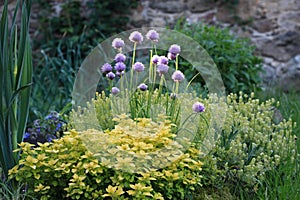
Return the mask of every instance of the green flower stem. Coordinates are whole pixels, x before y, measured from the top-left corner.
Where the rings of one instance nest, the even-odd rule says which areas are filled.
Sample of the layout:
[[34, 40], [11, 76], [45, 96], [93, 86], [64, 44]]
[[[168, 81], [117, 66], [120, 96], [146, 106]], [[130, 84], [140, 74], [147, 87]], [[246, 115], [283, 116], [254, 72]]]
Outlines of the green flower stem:
[[157, 55], [157, 51], [156, 46], [157, 45], [153, 44], [153, 48], [154, 48], [155, 55]]
[[179, 81], [175, 81], [175, 94], [178, 94], [179, 86]]
[[176, 55], [176, 63], [175, 61], [176, 68], [176, 72], [178, 69], [178, 55]]
[[153, 66], [152, 61], [153, 52], [154, 51], [150, 50], [150, 56], [149, 71], [149, 82], [150, 84], [153, 80], [152, 81], [153, 76], [152, 78], [152, 74], [153, 70], [152, 72], [153, 68], [152, 70]]
[[156, 82], [156, 70], [157, 66], [158, 65], [154, 64], [153, 71], [153, 89], [154, 91], [154, 87]]
[[162, 73], [161, 77], [158, 91], [157, 102], [156, 102], [157, 104], [161, 96], [162, 92], [162, 88], [164, 80], [164, 76]]
[[147, 102], [147, 111], [146, 109], [147, 116], [151, 117], [150, 116], [151, 103], [152, 95], [152, 91], [150, 91], [148, 90], [146, 94]]
[[131, 73], [130, 82], [130, 90], [134, 88], [132, 88], [133, 80], [133, 68], [135, 61], [136, 51], [136, 47], [137, 43], [135, 42], [134, 41], [133, 55], [132, 60], [131, 71], [130, 75]]
[[[135, 85], [137, 88], [138, 84], [138, 78], [139, 74], [140, 73], [136, 72], [136, 76]], [[136, 88], [135, 87], [135, 89], [136, 89]]]
[[113, 80], [109, 80], [109, 91], [111, 91], [113, 84]]

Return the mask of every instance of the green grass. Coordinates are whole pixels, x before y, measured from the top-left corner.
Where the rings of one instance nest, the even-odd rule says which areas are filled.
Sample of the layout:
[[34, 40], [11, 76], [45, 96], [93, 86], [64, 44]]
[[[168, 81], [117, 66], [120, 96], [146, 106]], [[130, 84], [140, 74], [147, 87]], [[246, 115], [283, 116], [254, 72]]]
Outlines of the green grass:
[[292, 142], [297, 142], [297, 152], [298, 156], [295, 162], [287, 161], [286, 165], [283, 165], [271, 172], [267, 174], [267, 179], [262, 184], [257, 193], [259, 199], [293, 199], [299, 199], [300, 193], [300, 167], [299, 169], [300, 161], [299, 155], [300, 153], [300, 144], [299, 140], [300, 136], [300, 93], [293, 92], [285, 93], [279, 89], [275, 87], [274, 89], [271, 88], [258, 94], [258, 96], [261, 100], [265, 100], [270, 98], [274, 98], [280, 102], [279, 110], [281, 113], [282, 117], [286, 119], [290, 118], [297, 123], [293, 130], [293, 134], [299, 139]]
[[28, 199], [33, 199], [26, 194], [24, 185], [23, 185], [20, 183], [19, 183], [14, 187], [12, 187], [13, 182], [5, 180], [2, 178], [1, 177], [2, 172], [2, 168], [0, 168], [0, 199], [3, 200], [22, 200], [30, 198]]

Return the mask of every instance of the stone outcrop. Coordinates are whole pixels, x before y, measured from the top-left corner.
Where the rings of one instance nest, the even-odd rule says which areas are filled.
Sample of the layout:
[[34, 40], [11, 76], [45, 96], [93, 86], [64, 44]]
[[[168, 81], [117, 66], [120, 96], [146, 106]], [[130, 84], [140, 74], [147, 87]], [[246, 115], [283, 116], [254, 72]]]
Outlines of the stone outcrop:
[[300, 90], [300, 73], [299, 74], [300, 63], [298, 62], [300, 53], [300, 0], [239, 0], [239, 4], [233, 5], [223, 4], [221, 0], [212, 1], [206, 0], [170, 0], [166, 1], [150, 0], [142, 0], [138, 10], [133, 10], [132, 20], [132, 24], [137, 27], [141, 26], [173, 26], [179, 18], [184, 17], [190, 23], [204, 22], [210, 24], [216, 24], [225, 27], [229, 27], [235, 33], [241, 36], [250, 37], [253, 42], [257, 47], [256, 53], [264, 58], [264, 67], [265, 72], [262, 76], [266, 83], [273, 82], [282, 83], [284, 89], [287, 90], [294, 88]]

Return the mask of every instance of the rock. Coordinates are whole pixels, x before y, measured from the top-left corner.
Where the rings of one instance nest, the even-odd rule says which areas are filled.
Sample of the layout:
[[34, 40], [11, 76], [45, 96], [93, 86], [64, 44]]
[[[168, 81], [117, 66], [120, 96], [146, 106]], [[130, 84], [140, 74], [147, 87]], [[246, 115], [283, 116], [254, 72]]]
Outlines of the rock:
[[280, 81], [278, 81], [282, 84], [280, 84], [281, 88], [285, 91], [294, 91], [299, 92], [300, 90], [300, 55], [298, 55], [293, 58], [285, 65], [282, 68], [287, 72], [280, 76]]
[[167, 21], [162, 18], [155, 18], [150, 22], [150, 26], [153, 27], [162, 27], [166, 26], [167, 23], [165, 22]]
[[276, 77], [276, 72], [275, 68], [270, 65], [266, 64], [263, 64], [262, 70], [263, 68], [263, 73], [261, 75], [262, 79], [265, 84], [268, 84], [272, 82]]
[[287, 12], [280, 15], [278, 20], [278, 24], [282, 27], [288, 30], [296, 30], [296, 29], [300, 30], [300, 11], [296, 11], [298, 12]]
[[212, 9], [216, 7], [216, 5], [213, 1], [201, 0], [189, 0], [188, 4], [187, 2], [187, 7], [189, 11], [194, 12], [204, 12]]
[[300, 33], [299, 33], [295, 31], [288, 31], [286, 32], [281, 34], [277, 36], [272, 40], [265, 40], [263, 44], [261, 44], [261, 54], [264, 56], [271, 57], [279, 61], [287, 61], [298, 54], [300, 54], [300, 50], [299, 45], [300, 47], [300, 42], [299, 37], [300, 39]]
[[153, 9], [161, 10], [162, 12], [169, 13], [179, 13], [186, 9], [186, 4], [183, 4], [182, 2], [174, 0], [164, 1], [154, 0], [149, 3], [149, 7]]
[[300, 8], [300, 1], [298, 0], [282, 0], [284, 1], [280, 1], [279, 4], [280, 8], [287, 11], [295, 10], [299, 10]]
[[254, 21], [251, 25], [255, 30], [261, 33], [263, 33], [271, 31], [277, 28], [278, 28], [278, 26], [275, 19], [259, 19], [261, 20]]
[[185, 15], [187, 23], [191, 24], [192, 23], [198, 23], [199, 21], [204, 22], [208, 24], [211, 24], [215, 22], [215, 20], [216, 10], [211, 10], [213, 11], [209, 11], [202, 14], [196, 14], [186, 13]]
[[[272, 18], [278, 16], [281, 12], [281, 8], [280, 8], [278, 0], [276, 1], [272, 1], [266, 0], [265, 3], [266, 13], [266, 17], [268, 18]], [[283, 1], [285, 0], [281, 0]]]
[[234, 16], [235, 16], [234, 12], [227, 7], [225, 6], [221, 6], [220, 8], [219, 6], [217, 13], [216, 12], [216, 17], [217, 21], [224, 22], [222, 23], [227, 23], [234, 24], [235, 22]]
[[239, 3], [235, 6], [237, 6], [237, 16], [240, 20], [245, 21], [247, 21], [251, 19], [254, 15], [257, 2], [256, 0], [239, 0]]

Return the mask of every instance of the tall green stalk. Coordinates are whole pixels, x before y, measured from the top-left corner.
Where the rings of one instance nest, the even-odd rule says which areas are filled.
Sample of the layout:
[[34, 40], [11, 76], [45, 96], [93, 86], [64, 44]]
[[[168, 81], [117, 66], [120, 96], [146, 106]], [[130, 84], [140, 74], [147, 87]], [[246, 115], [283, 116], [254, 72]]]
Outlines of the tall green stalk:
[[[26, 126], [29, 109], [29, 104], [32, 76], [32, 54], [29, 35], [29, 22], [31, 6], [31, 0], [24, 0], [21, 4], [19, 0], [17, 2], [11, 24], [9, 27], [8, 12], [8, 1], [5, 0], [3, 12], [0, 21], [0, 96], [0, 146], [0, 163], [6, 178], [8, 174], [8, 170], [18, 163], [19, 156], [17, 152], [12, 152], [18, 147], [18, 143], [22, 142], [23, 136]], [[16, 20], [20, 5], [22, 6], [21, 13], [21, 22], [18, 30]]]

